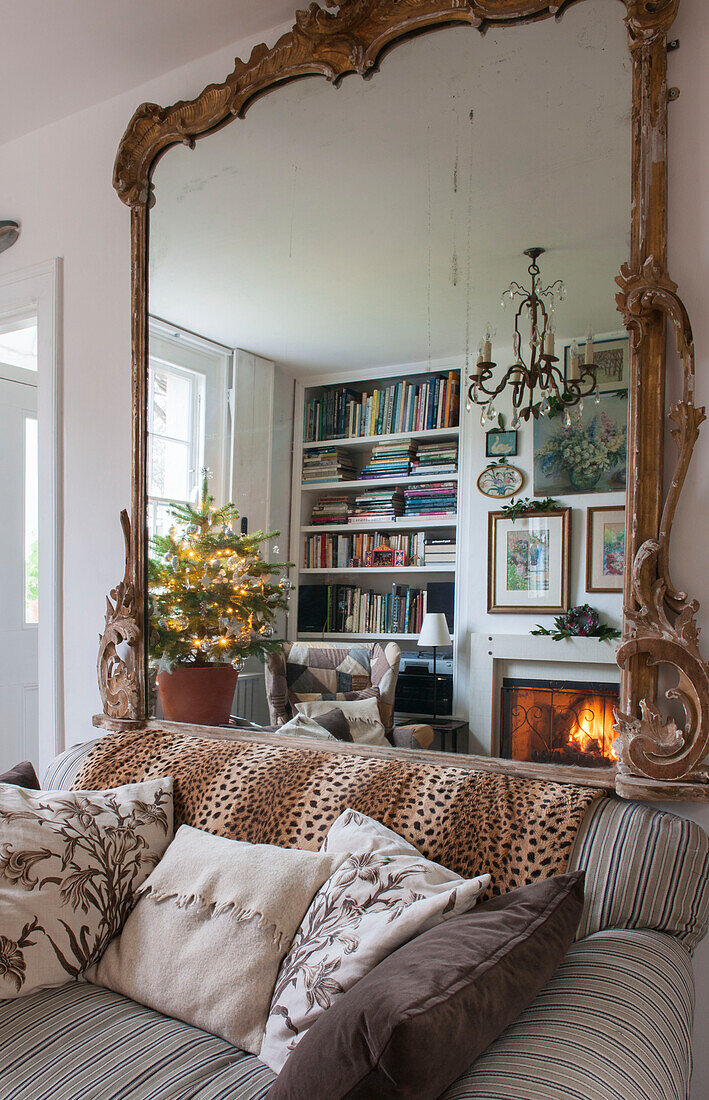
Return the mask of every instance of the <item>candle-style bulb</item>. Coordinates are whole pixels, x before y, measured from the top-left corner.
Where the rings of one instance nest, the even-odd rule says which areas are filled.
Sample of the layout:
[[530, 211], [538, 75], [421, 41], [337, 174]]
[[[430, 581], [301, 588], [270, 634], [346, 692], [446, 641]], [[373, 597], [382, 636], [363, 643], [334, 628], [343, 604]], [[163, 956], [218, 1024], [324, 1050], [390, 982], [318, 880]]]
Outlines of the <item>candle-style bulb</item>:
[[485, 329], [481, 348], [483, 361], [487, 363], [492, 362], [492, 329], [489, 323]]
[[578, 345], [575, 339], [571, 344], [570, 355], [570, 359], [568, 376], [570, 380], [578, 381], [580, 377], [580, 361]]
[[585, 366], [592, 366], [594, 361], [593, 340], [594, 339], [592, 330], [589, 328], [586, 338], [585, 357]]

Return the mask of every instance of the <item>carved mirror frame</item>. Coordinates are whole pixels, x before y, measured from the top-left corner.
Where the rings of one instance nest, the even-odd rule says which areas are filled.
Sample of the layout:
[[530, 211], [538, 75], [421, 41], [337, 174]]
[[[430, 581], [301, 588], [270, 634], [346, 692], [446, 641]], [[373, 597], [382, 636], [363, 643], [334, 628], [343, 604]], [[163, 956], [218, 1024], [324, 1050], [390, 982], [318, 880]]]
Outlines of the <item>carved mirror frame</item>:
[[[667, 269], [667, 104], [677, 94], [666, 83], [667, 33], [676, 16], [680, 0], [618, 0], [624, 4], [632, 66], [632, 184], [630, 256], [618, 275], [617, 306], [630, 333], [629, 439], [626, 508], [628, 522], [622, 640], [616, 656], [621, 669], [621, 702], [616, 717], [618, 767], [605, 783], [626, 797], [703, 799], [709, 795], [709, 772], [700, 765], [709, 748], [709, 671], [699, 652], [695, 618], [699, 604], [673, 586], [668, 565], [672, 522], [704, 412], [694, 404], [694, 352], [690, 321]], [[132, 522], [122, 513], [126, 550], [126, 575], [107, 601], [106, 627], [100, 645], [98, 668], [104, 712], [95, 724], [114, 729], [160, 724], [147, 713], [146, 606], [146, 407], [148, 235], [153, 171], [160, 156], [176, 142], [194, 147], [196, 140], [243, 116], [257, 98], [297, 78], [318, 74], [335, 85], [347, 75], [373, 76], [388, 49], [414, 34], [445, 25], [465, 24], [479, 31], [561, 16], [573, 0], [339, 0], [297, 12], [295, 26], [271, 47], [257, 45], [247, 61], [236, 60], [234, 70], [223, 83], [210, 85], [195, 99], [164, 108], [146, 103], [137, 109], [118, 148], [113, 185], [131, 211], [132, 255]], [[674, 333], [683, 373], [683, 396], [668, 412], [678, 457], [667, 495], [663, 489], [663, 445], [665, 437], [665, 349], [668, 321]], [[589, 771], [465, 757], [466, 765], [532, 775], [545, 774], [588, 785]], [[683, 704], [685, 725], [664, 718], [658, 706], [658, 665], [670, 665], [680, 678], [667, 695]]]

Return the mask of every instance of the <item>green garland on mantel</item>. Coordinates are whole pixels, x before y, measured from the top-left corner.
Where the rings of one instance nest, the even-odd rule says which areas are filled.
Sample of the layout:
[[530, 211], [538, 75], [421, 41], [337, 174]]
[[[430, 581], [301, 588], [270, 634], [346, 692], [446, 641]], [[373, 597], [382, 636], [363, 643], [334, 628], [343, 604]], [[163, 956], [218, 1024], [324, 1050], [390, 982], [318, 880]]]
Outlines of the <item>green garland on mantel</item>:
[[554, 641], [560, 641], [567, 638], [576, 637], [596, 638], [600, 641], [617, 639], [621, 637], [621, 631], [606, 624], [600, 623], [599, 612], [586, 603], [572, 608], [564, 614], [554, 617], [554, 628], [548, 628], [538, 625], [529, 632], [533, 635], [539, 635], [551, 637]]

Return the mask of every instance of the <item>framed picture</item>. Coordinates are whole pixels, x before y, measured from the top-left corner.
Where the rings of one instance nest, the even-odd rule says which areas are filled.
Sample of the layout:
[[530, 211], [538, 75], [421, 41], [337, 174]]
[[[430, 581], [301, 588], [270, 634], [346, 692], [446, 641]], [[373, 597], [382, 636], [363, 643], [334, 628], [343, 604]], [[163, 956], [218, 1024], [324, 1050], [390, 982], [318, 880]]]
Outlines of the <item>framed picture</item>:
[[569, 608], [570, 548], [571, 507], [557, 510], [529, 512], [513, 520], [502, 512], [489, 512], [488, 529], [488, 613], [561, 613]]
[[626, 390], [601, 393], [598, 404], [593, 397], [585, 399], [582, 412], [578, 406], [570, 409], [570, 422], [566, 425], [564, 415], [540, 417], [534, 421], [534, 493], [541, 496], [624, 491], [626, 486], [628, 402]]
[[494, 429], [486, 432], [486, 457], [492, 458], [513, 457], [517, 455], [517, 430], [506, 430]]
[[490, 464], [484, 469], [477, 479], [477, 486], [480, 492], [489, 497], [498, 499], [512, 496], [519, 491], [523, 483], [523, 476], [520, 470], [504, 462]]
[[586, 592], [622, 592], [624, 582], [625, 536], [625, 507], [621, 505], [609, 507], [592, 507], [587, 509], [586, 578]]
[[[597, 371], [598, 388], [602, 392], [627, 389], [629, 382], [629, 339], [627, 334], [612, 338], [593, 341], [593, 356]], [[564, 347], [564, 371], [567, 379], [569, 375], [571, 344]], [[585, 357], [586, 337], [576, 340], [581, 359]]]

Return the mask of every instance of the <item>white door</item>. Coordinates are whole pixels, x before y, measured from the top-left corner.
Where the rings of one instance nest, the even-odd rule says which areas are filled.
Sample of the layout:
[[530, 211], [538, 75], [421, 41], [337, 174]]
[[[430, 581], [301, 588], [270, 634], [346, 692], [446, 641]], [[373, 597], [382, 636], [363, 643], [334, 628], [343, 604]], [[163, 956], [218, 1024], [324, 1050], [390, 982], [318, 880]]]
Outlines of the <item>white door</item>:
[[2, 528], [0, 535], [0, 773], [21, 760], [30, 759], [37, 768], [39, 751], [38, 722], [38, 657], [37, 642], [38, 620], [38, 562], [37, 389], [35, 385], [2, 377], [3, 368], [0, 363], [0, 513]]

